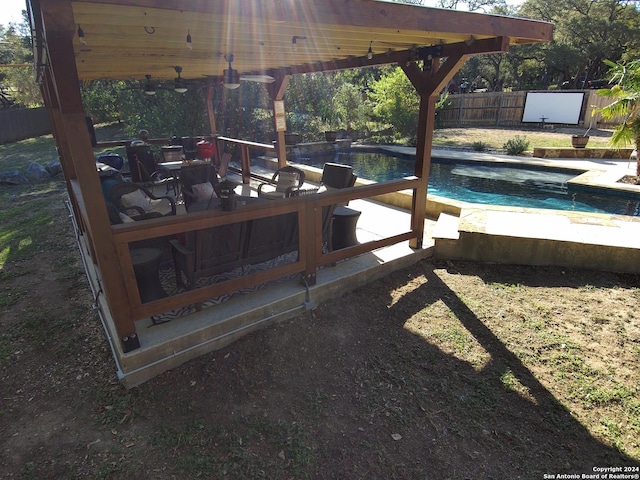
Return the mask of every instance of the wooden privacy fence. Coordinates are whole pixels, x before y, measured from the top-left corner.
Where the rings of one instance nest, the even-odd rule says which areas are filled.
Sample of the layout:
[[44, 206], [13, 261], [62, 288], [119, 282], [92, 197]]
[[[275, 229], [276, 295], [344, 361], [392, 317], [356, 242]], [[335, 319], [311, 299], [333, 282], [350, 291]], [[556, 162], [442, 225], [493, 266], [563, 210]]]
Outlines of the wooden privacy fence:
[[0, 110], [0, 144], [10, 143], [51, 133], [51, 129], [47, 113], [44, 107], [29, 109], [22, 109]]
[[[492, 92], [449, 95], [446, 107], [439, 111], [436, 118], [437, 127], [480, 126], [532, 126], [531, 122], [522, 123], [523, 114], [527, 91], [517, 92]], [[596, 127], [603, 124], [599, 113], [592, 117], [592, 112], [595, 107], [601, 107], [607, 105], [608, 99], [597, 95], [596, 90], [579, 90], [585, 93], [579, 120], [579, 125]], [[575, 91], [562, 90], [557, 93], [566, 93]], [[554, 91], [544, 91], [550, 93]]]

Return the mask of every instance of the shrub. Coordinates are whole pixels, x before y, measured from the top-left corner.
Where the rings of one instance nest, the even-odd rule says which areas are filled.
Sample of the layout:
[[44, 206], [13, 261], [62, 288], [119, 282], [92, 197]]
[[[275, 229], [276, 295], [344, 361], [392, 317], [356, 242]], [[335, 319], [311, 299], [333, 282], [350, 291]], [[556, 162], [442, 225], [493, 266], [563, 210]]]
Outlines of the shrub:
[[503, 146], [507, 154], [512, 155], [520, 155], [524, 152], [529, 148], [529, 142], [525, 137], [517, 136], [508, 140]]
[[489, 147], [490, 146], [486, 143], [481, 141], [477, 141], [472, 143], [472, 149], [477, 152], [482, 152], [486, 151]]

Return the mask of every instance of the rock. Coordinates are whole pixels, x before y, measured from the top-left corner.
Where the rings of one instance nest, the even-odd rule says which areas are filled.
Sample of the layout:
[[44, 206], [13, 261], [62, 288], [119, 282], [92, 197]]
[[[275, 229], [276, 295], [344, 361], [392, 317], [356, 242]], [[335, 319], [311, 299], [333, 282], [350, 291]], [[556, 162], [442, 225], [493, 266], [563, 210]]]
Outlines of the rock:
[[48, 172], [50, 176], [55, 176], [61, 173], [62, 173], [62, 168], [59, 159], [55, 159], [48, 163], [45, 167], [46, 171]]
[[26, 176], [30, 179], [34, 181], [41, 181], [49, 178], [49, 174], [46, 169], [36, 162], [33, 162], [28, 165], [26, 172]]
[[22, 184], [26, 184], [30, 183], [28, 178], [24, 176], [21, 172], [17, 170], [12, 171], [0, 172], [0, 183], [4, 183], [16, 185]]

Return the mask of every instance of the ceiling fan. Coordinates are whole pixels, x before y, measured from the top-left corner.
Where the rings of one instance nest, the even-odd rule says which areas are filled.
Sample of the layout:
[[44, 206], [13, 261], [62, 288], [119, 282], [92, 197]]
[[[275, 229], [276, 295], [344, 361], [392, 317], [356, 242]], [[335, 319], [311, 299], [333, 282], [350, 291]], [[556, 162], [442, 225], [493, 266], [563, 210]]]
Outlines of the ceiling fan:
[[[158, 84], [152, 81], [152, 77], [149, 73], [145, 75], [146, 81], [142, 86], [142, 91], [149, 96], [155, 96], [158, 90], [173, 90], [178, 93], [185, 93], [188, 91], [190, 83], [189, 81], [181, 77], [182, 67], [180, 66], [173, 66], [174, 69], [178, 75], [174, 80], [173, 83], [168, 85], [163, 83]], [[140, 86], [136, 86], [136, 90], [140, 88]], [[133, 87], [128, 89], [134, 89]]]
[[155, 83], [157, 82], [152, 82], [152, 76], [149, 74], [145, 74], [146, 82], [136, 82], [136, 85], [125, 88], [127, 90], [139, 90], [141, 89], [144, 94], [150, 96], [155, 96], [158, 90], [166, 90], [168, 87]]
[[187, 86], [187, 82], [181, 77], [182, 67], [180, 66], [174, 66], [174, 68], [178, 76], [174, 79], [174, 90], [178, 93], [186, 93], [188, 90]]
[[145, 77], [147, 81], [143, 88], [144, 93], [147, 95], [152, 96], [156, 94], [157, 88], [154, 84], [151, 83], [151, 75], [146, 73]]
[[228, 63], [229, 68], [223, 70], [223, 84], [225, 88], [232, 89], [237, 89], [240, 85], [240, 81], [250, 81], [262, 83], [273, 83], [276, 79], [269, 75], [259, 74], [253, 75], [249, 74], [240, 76], [237, 70], [232, 68], [232, 63], [234, 59], [234, 54], [229, 54], [224, 56], [225, 59]]

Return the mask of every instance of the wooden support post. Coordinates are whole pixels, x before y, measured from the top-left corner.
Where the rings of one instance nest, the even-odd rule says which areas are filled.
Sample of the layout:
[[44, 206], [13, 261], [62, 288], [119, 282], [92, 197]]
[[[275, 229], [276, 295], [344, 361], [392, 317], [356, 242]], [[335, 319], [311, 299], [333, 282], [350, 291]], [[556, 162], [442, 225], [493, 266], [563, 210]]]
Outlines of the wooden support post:
[[409, 241], [411, 248], [421, 248], [423, 243], [424, 229], [424, 223], [426, 215], [427, 190], [431, 163], [431, 156], [433, 133], [435, 122], [435, 106], [437, 97], [442, 89], [465, 62], [467, 55], [460, 54], [448, 57], [445, 63], [440, 65], [440, 58], [434, 58], [430, 61], [425, 61], [425, 68], [422, 72], [415, 63], [400, 65], [420, 95], [419, 120], [418, 118], [415, 175], [421, 179], [420, 186], [413, 191], [411, 225], [416, 237]]
[[[47, 54], [50, 61], [46, 74], [49, 100], [48, 108], [52, 108], [58, 145], [62, 150], [62, 155], [67, 168], [66, 173], [76, 177], [81, 199], [77, 199], [79, 204], [83, 204], [86, 214], [85, 225], [93, 243], [94, 259], [102, 275], [103, 287], [109, 307], [113, 316], [117, 332], [121, 340], [135, 336], [135, 325], [132, 317], [128, 293], [124, 287], [123, 276], [98, 175], [89, 132], [87, 128], [80, 92], [74, 52], [72, 44], [75, 28], [70, 1], [52, 0], [40, 0], [44, 27], [47, 32]], [[75, 196], [74, 191], [69, 189], [70, 195]], [[59, 111], [55, 110], [55, 105], [59, 105]]]
[[[291, 77], [290, 75], [278, 75], [274, 83], [265, 85], [268, 92], [272, 100], [273, 101], [282, 100]], [[284, 139], [285, 131], [278, 131], [275, 124], [276, 120], [275, 110], [273, 114], [274, 130], [276, 138], [276, 153], [278, 161], [278, 168], [282, 168], [287, 164], [286, 157], [286, 147]]]
[[318, 266], [318, 260], [322, 254], [322, 209], [313, 198], [308, 198], [304, 207], [304, 214], [300, 226], [300, 230], [305, 232], [307, 235], [300, 238], [301, 244], [299, 245], [301, 257], [304, 255], [305, 261], [305, 267], [303, 282], [307, 286], [311, 286], [316, 284], [316, 274]]
[[215, 156], [212, 160], [215, 165], [220, 165], [221, 154], [219, 150], [219, 145], [215, 138], [217, 134], [217, 129], [215, 117], [215, 111], [213, 106], [214, 84], [210, 80], [207, 84], [206, 102], [207, 114], [208, 116], [210, 133], [213, 137], [212, 142], [215, 146]]
[[250, 162], [249, 145], [239, 145], [241, 154], [241, 158], [242, 180], [243, 184], [250, 184]]

